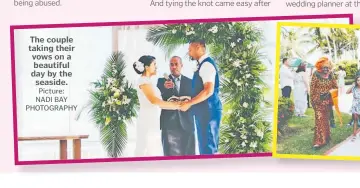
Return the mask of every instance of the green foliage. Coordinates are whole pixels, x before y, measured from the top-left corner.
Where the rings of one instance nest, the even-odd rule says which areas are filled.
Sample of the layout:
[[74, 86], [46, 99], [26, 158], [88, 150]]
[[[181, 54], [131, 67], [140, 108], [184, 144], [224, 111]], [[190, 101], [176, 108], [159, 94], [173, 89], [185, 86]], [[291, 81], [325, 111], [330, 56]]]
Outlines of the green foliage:
[[[108, 60], [100, 80], [92, 83], [94, 88], [90, 91], [90, 101], [84, 108], [89, 108], [90, 115], [100, 132], [101, 137], [101, 141], [107, 152], [110, 157], [117, 157], [121, 156], [127, 142], [126, 124], [131, 122], [131, 119], [137, 115], [138, 103], [137, 92], [128, 82], [125, 78], [125, 63], [123, 59], [124, 55], [120, 52], [116, 53], [113, 53]], [[80, 113], [78, 117], [80, 117]]]
[[336, 69], [334, 70], [338, 71], [339, 70], [338, 67], [341, 66], [344, 68], [345, 68], [346, 76], [345, 78], [348, 79], [354, 79], [357, 71], [359, 70], [358, 68], [357, 61], [355, 60], [345, 60], [338, 62], [336, 66]]
[[261, 60], [264, 55], [260, 53], [262, 37], [262, 31], [249, 22], [234, 22], [232, 23], [211, 23], [189, 24], [183, 24], [156, 26], [151, 28], [147, 36], [147, 40], [161, 47], [170, 53], [178, 46], [183, 45], [194, 39], [202, 39], [206, 41], [207, 48], [215, 59], [220, 70], [221, 82], [221, 96], [225, 106], [229, 109], [223, 112], [223, 120], [221, 126], [220, 149], [222, 153], [238, 153], [261, 152], [268, 152], [271, 141], [271, 124], [265, 121], [263, 116], [261, 104], [265, 104], [263, 93], [266, 86], [260, 76], [267, 69]]
[[279, 132], [282, 133], [284, 130], [288, 125], [289, 120], [293, 117], [294, 113], [294, 104], [292, 100], [290, 98], [280, 97], [278, 101], [278, 120], [277, 127]]

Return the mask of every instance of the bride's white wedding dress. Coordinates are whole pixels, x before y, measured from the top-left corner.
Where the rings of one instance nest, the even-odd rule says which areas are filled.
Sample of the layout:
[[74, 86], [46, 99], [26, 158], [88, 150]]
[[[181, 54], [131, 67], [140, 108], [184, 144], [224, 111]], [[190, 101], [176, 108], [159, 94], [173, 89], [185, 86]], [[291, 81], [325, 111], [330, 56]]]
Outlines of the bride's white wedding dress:
[[137, 86], [137, 93], [140, 105], [140, 108], [137, 120], [136, 127], [136, 131], [137, 135], [136, 138], [136, 142], [135, 157], [152, 156], [163, 156], [161, 137], [160, 122], [160, 117], [161, 111], [160, 107], [151, 103], [146, 97], [142, 91], [139, 86], [143, 84], [151, 84], [156, 96], [161, 99], [161, 92], [152, 81], [151, 79], [147, 77], [142, 76], [138, 79]]

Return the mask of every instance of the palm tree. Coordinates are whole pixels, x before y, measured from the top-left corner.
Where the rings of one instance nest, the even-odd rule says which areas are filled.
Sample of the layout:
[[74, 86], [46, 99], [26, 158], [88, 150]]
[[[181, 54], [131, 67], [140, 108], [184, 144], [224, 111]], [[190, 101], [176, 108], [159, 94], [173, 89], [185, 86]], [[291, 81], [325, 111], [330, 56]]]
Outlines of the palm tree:
[[314, 47], [309, 51], [311, 52], [317, 50], [321, 50], [324, 54], [329, 54], [333, 61], [333, 62], [337, 63], [339, 59], [344, 53], [344, 51], [353, 51], [353, 52], [357, 51], [358, 47], [358, 39], [355, 32], [358, 29], [351, 29], [331, 28], [310, 28], [309, 31], [312, 35]]
[[286, 57], [290, 59], [293, 58], [297, 58], [306, 59], [306, 53], [302, 45], [307, 39], [308, 35], [304, 32], [304, 28], [300, 27], [301, 28], [290, 28], [282, 27], [281, 30], [281, 59], [285, 58]]

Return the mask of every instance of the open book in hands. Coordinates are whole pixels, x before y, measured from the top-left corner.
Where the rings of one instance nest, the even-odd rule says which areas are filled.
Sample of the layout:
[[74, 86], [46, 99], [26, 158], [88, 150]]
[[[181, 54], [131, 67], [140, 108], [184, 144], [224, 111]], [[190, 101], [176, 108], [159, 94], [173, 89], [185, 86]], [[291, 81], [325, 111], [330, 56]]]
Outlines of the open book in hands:
[[174, 96], [170, 97], [167, 101], [172, 102], [179, 102], [177, 101], [185, 102], [191, 100], [191, 97], [187, 96], [178, 96], [180, 97], [176, 96]]

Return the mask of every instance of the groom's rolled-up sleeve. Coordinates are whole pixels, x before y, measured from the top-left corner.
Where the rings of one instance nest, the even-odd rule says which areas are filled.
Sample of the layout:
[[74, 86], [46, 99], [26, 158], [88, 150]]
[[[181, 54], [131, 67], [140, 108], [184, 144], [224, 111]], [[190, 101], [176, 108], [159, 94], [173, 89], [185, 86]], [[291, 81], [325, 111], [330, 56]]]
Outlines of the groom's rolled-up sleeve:
[[216, 73], [215, 67], [210, 63], [209, 62], [205, 62], [201, 67], [199, 71], [199, 74], [202, 79], [204, 84], [208, 82], [215, 83], [215, 79]]

